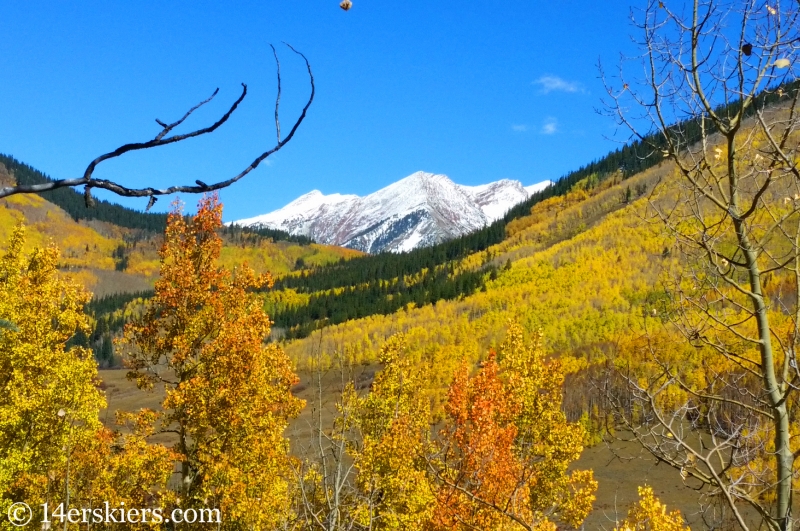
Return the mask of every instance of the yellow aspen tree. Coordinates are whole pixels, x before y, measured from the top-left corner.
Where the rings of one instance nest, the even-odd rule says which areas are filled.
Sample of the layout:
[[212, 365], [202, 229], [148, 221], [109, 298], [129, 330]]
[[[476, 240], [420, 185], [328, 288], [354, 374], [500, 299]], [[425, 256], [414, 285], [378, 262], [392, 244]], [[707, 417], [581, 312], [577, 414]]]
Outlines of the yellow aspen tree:
[[429, 480], [426, 453], [429, 449], [430, 419], [430, 407], [423, 392], [425, 381], [420, 370], [415, 370], [405, 353], [405, 339], [402, 333], [389, 338], [380, 350], [379, 361], [385, 367], [376, 376], [369, 394], [358, 401], [356, 422], [361, 434], [362, 445], [354, 454], [358, 471], [357, 484], [364, 497], [365, 502], [360, 509], [360, 519], [365, 528], [377, 530], [401, 530], [422, 529], [430, 519], [435, 499]]
[[677, 510], [667, 513], [666, 507], [655, 496], [650, 486], [638, 487], [639, 501], [630, 508], [626, 519], [614, 528], [614, 531], [689, 531], [689, 527], [685, 525], [681, 513]]
[[166, 393], [157, 433], [170, 433], [177, 441], [172, 448], [179, 455], [178, 472], [180, 483], [174, 502], [182, 507], [220, 507], [227, 528], [270, 529], [287, 517], [290, 496], [288, 443], [283, 434], [289, 420], [298, 414], [303, 403], [289, 392], [298, 379], [288, 358], [277, 345], [267, 343], [271, 324], [254, 289], [273, 284], [270, 275], [256, 275], [246, 264], [232, 272], [218, 266], [222, 242], [216, 232], [221, 226], [222, 206], [214, 194], [200, 200], [197, 214], [190, 219], [184, 218], [177, 203], [169, 216], [164, 242], [160, 250], [161, 268], [154, 295], [143, 315], [127, 326], [122, 344], [128, 345], [127, 362], [132, 370], [128, 374], [144, 390], [157, 383], [165, 385]]
[[499, 365], [505, 376], [505, 384], [520, 407], [514, 423], [518, 430], [515, 446], [517, 456], [524, 464], [527, 473], [536, 480], [529, 482], [529, 495], [535, 520], [553, 519], [577, 528], [591, 511], [597, 485], [591, 470], [575, 470], [568, 472], [569, 467], [582, 454], [585, 431], [579, 422], [569, 423], [562, 409], [564, 370], [559, 359], [546, 359], [542, 343], [542, 333], [538, 333], [532, 343], [526, 344], [520, 324], [510, 323], [506, 341], [501, 345], [502, 358]]
[[[76, 450], [90, 443], [100, 427], [97, 411], [106, 404], [103, 395], [97, 387], [97, 367], [90, 350], [82, 347], [65, 348], [67, 341], [79, 330], [89, 333], [89, 320], [82, 310], [90, 295], [74, 283], [59, 277], [57, 270], [59, 253], [55, 246], [24, 253], [25, 233], [23, 225], [17, 225], [0, 260], [0, 360], [0, 512], [4, 517], [0, 527], [10, 525], [4, 515], [11, 503], [23, 501], [34, 507], [43, 502], [48, 492], [51, 499], [66, 501], [71, 489], [68, 479], [70, 458]], [[54, 489], [50, 478], [64, 476], [63, 488]]]

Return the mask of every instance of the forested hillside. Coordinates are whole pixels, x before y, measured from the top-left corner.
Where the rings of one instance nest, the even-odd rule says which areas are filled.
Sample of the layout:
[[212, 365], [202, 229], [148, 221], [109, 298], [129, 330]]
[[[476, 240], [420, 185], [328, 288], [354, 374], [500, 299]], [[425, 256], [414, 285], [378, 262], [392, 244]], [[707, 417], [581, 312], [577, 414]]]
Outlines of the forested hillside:
[[[547, 211], [553, 213], [565, 207], [563, 199], [581, 189], [588, 194], [596, 193], [598, 187], [627, 182], [620, 193], [623, 201], [598, 207], [582, 222], [584, 226], [644, 194], [648, 186], [628, 179], [660, 164], [665, 159], [661, 149], [666, 145], [659, 135], [650, 135], [626, 145], [562, 177], [552, 186], [535, 194], [509, 211], [503, 218], [476, 232], [433, 246], [399, 254], [389, 253], [370, 255], [321, 268], [314, 268], [281, 278], [268, 296], [268, 308], [277, 325], [284, 330], [287, 338], [303, 338], [315, 329], [370, 315], [388, 315], [410, 304], [420, 306], [470, 295], [484, 288], [486, 279], [494, 279], [498, 269], [509, 265], [509, 259], [519, 255], [501, 257], [491, 248], [516, 234], [541, 214], [529, 215], [536, 206], [545, 201]], [[700, 137], [700, 120], [694, 119], [675, 124], [670, 130], [685, 143], [697, 142]], [[563, 230], [543, 231], [540, 237], [551, 244], [574, 235]], [[765, 91], [756, 98], [756, 105], [772, 105], [780, 100], [776, 91]], [[721, 113], [730, 112], [738, 103], [733, 102], [716, 110]], [[799, 83], [786, 84], [786, 91], [795, 90]], [[479, 259], [474, 255], [486, 250]]]
[[[40, 194], [19, 194], [0, 200], [0, 240], [7, 241], [18, 223], [23, 222], [27, 228], [26, 245], [29, 249], [46, 246], [51, 241], [57, 242], [62, 254], [57, 265], [61, 275], [78, 281], [96, 296], [86, 309], [94, 317], [93, 330], [89, 334], [78, 333], [69, 344], [91, 346], [101, 366], [118, 366], [121, 360], [113, 354], [112, 337], [119, 332], [132, 313], [125, 306], [133, 300], [140, 304], [151, 296], [159, 265], [158, 249], [162, 242], [167, 215], [144, 213], [107, 202], [100, 202], [88, 209], [81, 195], [70, 189], [64, 188]], [[238, 227], [221, 227], [220, 233], [224, 240], [220, 261], [229, 268], [247, 261], [257, 272], [269, 272], [278, 277], [306, 267], [319, 266], [361, 255], [358, 251], [316, 244], [303, 237], [294, 237], [285, 232], [268, 229], [242, 229]], [[0, 156], [0, 185], [18, 181], [27, 184], [43, 182], [48, 178], [31, 167], [6, 156]]]
[[[225, 272], [248, 262], [256, 273], [272, 272], [275, 286], [243, 276], [249, 294], [275, 323], [270, 349], [282, 345], [288, 360], [305, 375], [366, 368], [351, 384], [354, 391], [383, 385], [376, 372], [382, 367], [414, 381], [414, 395], [409, 397], [409, 418], [418, 418], [424, 406], [432, 424], [452, 422], [456, 388], [470, 394], [474, 370], [513, 371], [514, 358], [495, 357], [497, 352], [516, 352], [508, 345], [510, 329], [519, 336], [516, 342], [537, 345], [526, 354], [557, 361], [558, 405], [565, 421], [580, 429], [580, 445], [592, 446], [614, 432], [610, 425], [615, 393], [622, 393], [621, 382], [608, 380], [614, 369], [625, 365], [636, 374], [650, 377], [660, 369], [648, 359], [654, 349], [680, 364], [682, 374], [701, 381], [718, 369], [704, 365], [709, 351], [683, 341], [677, 329], [668, 326], [676, 313], [667, 279], [685, 267], [685, 255], [661, 222], [652, 222], [657, 212], [681, 212], [688, 207], [675, 183], [680, 175], [680, 164], [651, 152], [642, 156], [643, 144], [636, 143], [572, 173], [508, 213], [502, 220], [480, 231], [446, 243], [408, 253], [362, 256], [352, 251], [316, 245], [305, 240], [275, 241], [280, 233], [219, 226], [214, 230], [220, 244], [214, 260]], [[152, 306], [157, 273], [171, 263], [158, 258], [163, 237], [145, 226], [121, 226], [96, 218], [74, 219], [59, 207], [32, 194], [5, 198], [0, 209], [4, 237], [9, 238], [18, 220], [27, 224], [26, 250], [57, 239], [62, 253], [56, 266], [62, 277], [71, 277], [100, 293], [84, 307], [91, 323], [69, 338], [67, 347], [90, 347], [100, 368], [120, 367], [122, 354], [115, 344], [126, 324], [141, 318], [143, 309]], [[783, 305], [790, 280], [782, 273], [773, 273], [764, 289], [765, 296]], [[775, 191], [760, 197], [777, 205], [773, 216], [791, 216], [792, 197]], [[712, 144], [707, 148], [721, 160], [725, 146]], [[779, 327], [789, 326], [785, 316], [773, 316]], [[797, 134], [788, 134], [787, 146], [797, 143]], [[777, 106], [770, 116], [779, 116], [788, 110]], [[645, 169], [628, 176], [628, 166]], [[307, 381], [295, 388], [298, 393], [306, 392]], [[2, 168], [3, 181], [15, 176]], [[585, 478], [582, 488], [590, 489], [592, 482]], [[682, 124], [691, 136], [693, 124]], [[326, 395], [325, 400], [351, 400]]]
[[[487, 279], [496, 278], [498, 269], [509, 267], [508, 258], [501, 258], [487, 251], [478, 262], [467, 258], [503, 241], [515, 221], [526, 216], [534, 205], [555, 197], [562, 197], [577, 186], [590, 189], [610, 178], [620, 180], [658, 162], [660, 158], [644, 151], [642, 143], [635, 143], [624, 147], [563, 177], [557, 183], [510, 210], [504, 218], [476, 232], [439, 245], [399, 254], [390, 253], [353, 259], [359, 253], [314, 245], [304, 238], [269, 229], [242, 229], [238, 227], [224, 227], [221, 231], [226, 243], [221, 256], [222, 263], [232, 265], [245, 260], [258, 271], [270, 271], [277, 276], [276, 286], [266, 293], [267, 307], [276, 324], [279, 335], [289, 338], [302, 337], [321, 327], [371, 315], [388, 315], [410, 305], [419, 307], [442, 300], [453, 300], [484, 289]], [[34, 225], [34, 230], [41, 230], [41, 238], [56, 237], [63, 243], [62, 267], [98, 294], [126, 291], [146, 296], [158, 264], [157, 251], [166, 216], [138, 211], [102, 201], [87, 209], [83, 196], [71, 189], [59, 189], [41, 194], [48, 201], [43, 202], [32, 196], [14, 196], [3, 201], [9, 209], [19, 211], [30, 220], [38, 220], [44, 209], [59, 222]], [[51, 178], [8, 156], [2, 156], [0, 160], [6, 169], [6, 177], [27, 185], [45, 182]], [[100, 339], [106, 331], [118, 331], [118, 326], [99, 325], [99, 331], [93, 335], [97, 351], [108, 353], [111, 341]], [[110, 302], [124, 299], [110, 298], [100, 307], [99, 320], [119, 321], [111, 314], [125, 312], [121, 306], [112, 307]], [[626, 201], [642, 193], [635, 184]], [[37, 208], [22, 211], [21, 202]], [[63, 232], [81, 234], [73, 239]]]
[[[275, 134], [241, 172], [217, 183], [133, 190], [88, 177], [96, 162], [213, 133], [245, 105], [248, 84], [216, 123], [184, 133], [222, 88], [161, 127], [151, 141], [127, 144], [95, 160], [82, 180], [54, 180], [8, 155], [0, 159], [0, 531], [24, 527], [68, 530], [275, 531], [797, 531], [800, 484], [800, 31], [798, 3], [653, 0], [630, 6], [632, 43], [612, 49], [619, 62], [590, 82], [582, 54], [600, 52], [618, 33], [619, 5], [586, 2], [577, 8], [495, 4], [479, 13], [436, 6], [356, 5], [346, 0], [311, 17], [291, 3], [243, 10], [118, 10], [99, 51], [141, 63], [141, 52], [166, 50], [164, 36], [190, 45], [198, 28], [227, 28], [225, 41], [205, 32], [211, 50], [235, 40], [243, 52], [232, 61], [170, 49], [200, 80], [223, 67], [245, 72], [264, 57], [275, 60], [274, 105], [256, 96], [262, 118], [241, 120], [213, 150], [199, 143], [185, 166], [228, 175], [226, 165], [263, 141], [265, 115]], [[390, 232], [382, 222], [422, 212], [470, 234], [412, 252], [367, 255], [275, 231], [224, 225], [225, 202], [270, 192], [245, 177], [294, 137], [301, 138], [269, 170], [281, 183], [298, 177], [350, 185], [375, 171], [421, 160], [447, 161], [455, 170], [550, 173], [553, 164], [597, 149], [604, 134], [626, 139], [619, 148], [574, 170], [532, 196], [514, 180], [460, 188], [441, 175], [417, 173], [362, 202], [357, 196], [312, 192], [280, 212], [285, 226], [348, 244], [362, 234], [365, 249]], [[76, 137], [47, 136], [52, 154], [96, 143], [85, 131], [109, 110], [124, 125], [135, 112], [103, 98], [101, 113], [44, 113], [77, 96], [74, 77], [49, 69], [46, 85], [23, 46], [13, 55], [12, 82], [1, 86], [16, 101], [47, 97], [22, 111], [13, 103], [6, 143], [36, 154], [43, 122], [56, 134], [66, 124]], [[71, 41], [95, 11], [59, 12], [58, 25], [3, 9], [12, 49], [22, 32], [63, 42], [61, 59], [89, 64], [97, 49]], [[199, 194], [173, 201], [167, 215], [91, 202], [91, 188], [151, 199], [177, 189]], [[98, 64], [90, 89], [136, 90], [135, 102], [151, 90], [143, 72]], [[276, 29], [300, 36], [312, 56], [286, 43], [293, 67], [273, 45], [251, 48], [246, 37]], [[159, 63], [158, 88], [181, 89], [189, 70], [165, 72]], [[154, 26], [147, 42], [124, 38], [133, 18]], [[300, 74], [311, 82], [307, 100], [286, 93]], [[590, 98], [603, 108], [597, 125], [586, 116]], [[489, 227], [499, 207], [527, 197]], [[281, 115], [300, 110], [294, 125], [281, 127]], [[435, 241], [417, 225], [415, 243]], [[390, 68], [373, 68], [375, 58], [392, 57]], [[318, 89], [325, 103], [310, 108]], [[351, 72], [370, 72], [353, 84]], [[59, 92], [18, 90], [46, 86]]]
[[[443, 375], [464, 355], [474, 364], [503, 339], [508, 319], [516, 319], [527, 330], [541, 329], [547, 351], [574, 358], [580, 367], [588, 361], [604, 359], [610, 347], [621, 337], [640, 328], [643, 311], [649, 311], [658, 300], [657, 280], [661, 271], [675, 260], [669, 253], [670, 243], [658, 227], [641, 222], [651, 193], [659, 180], [671, 174], [672, 168], [666, 163], [624, 181], [610, 179], [591, 188], [588, 181], [576, 184], [570, 193], [537, 203], [530, 215], [518, 219], [508, 225], [509, 236], [502, 242], [462, 260], [459, 265], [468, 271], [481, 266], [489, 258], [510, 265], [484, 273], [482, 290], [457, 300], [442, 300], [420, 307], [410, 305], [390, 315], [368, 317], [315, 331], [309, 338], [287, 343], [287, 352], [302, 367], [312, 368], [318, 363], [329, 365], [335, 351], [353, 363], [373, 363], [376, 349], [386, 337], [397, 331], [405, 332], [409, 356], [429, 366], [440, 367]], [[628, 189], [638, 190], [638, 200], [629, 196]]]
[[[624, 147], [563, 177], [553, 185], [513, 208], [501, 219], [478, 231], [437, 245], [404, 253], [382, 253], [301, 271], [281, 278], [267, 296], [268, 307], [278, 326], [285, 328], [288, 338], [305, 337], [314, 329], [369, 315], [388, 315], [408, 305], [420, 306], [470, 295], [484, 288], [487, 280], [496, 278], [499, 269], [510, 267], [509, 257], [500, 257], [492, 248], [514, 234], [521, 223], [526, 223], [532, 209], [544, 201], [551, 210], [558, 200], [578, 190], [593, 194], [610, 183], [618, 184], [642, 169], [651, 167], [664, 159], [645, 151], [641, 143], [635, 143]], [[622, 201], [604, 205], [605, 210], [597, 211], [595, 218], [607, 213], [642, 195], [646, 189], [632, 180], [623, 191]], [[551, 243], [572, 236], [557, 229], [547, 237]]]

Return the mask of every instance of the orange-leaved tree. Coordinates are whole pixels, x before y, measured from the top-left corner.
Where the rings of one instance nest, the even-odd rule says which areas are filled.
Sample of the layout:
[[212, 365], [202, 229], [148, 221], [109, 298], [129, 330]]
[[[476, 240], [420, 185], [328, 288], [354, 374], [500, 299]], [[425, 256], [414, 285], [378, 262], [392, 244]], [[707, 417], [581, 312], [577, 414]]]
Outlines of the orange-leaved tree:
[[555, 530], [557, 522], [578, 528], [591, 509], [597, 484], [591, 471], [575, 470], [568, 474], [567, 469], [581, 454], [584, 431], [578, 423], [569, 423], [561, 410], [563, 371], [557, 360], [545, 360], [540, 339], [532, 345], [524, 344], [521, 326], [512, 322], [506, 342], [502, 345], [500, 359], [492, 352], [479, 372], [471, 378], [466, 362], [458, 370], [449, 391], [446, 407], [448, 426], [442, 431], [440, 452], [430, 461], [440, 485], [433, 522], [436, 529], [502, 529]]
[[[67, 514], [66, 507], [92, 511], [88, 522], [89, 528], [104, 529], [102, 516], [106, 505], [117, 512], [113, 519], [119, 521], [121, 509], [135, 508], [137, 513], [124, 522], [127, 529], [152, 529], [158, 520], [145, 510], [160, 506], [171, 474], [174, 453], [161, 444], [149, 444], [146, 437], [153, 432], [153, 412], [144, 411], [138, 414], [118, 413], [117, 423], [125, 428], [116, 431], [103, 427], [70, 454], [68, 473], [50, 478], [50, 492], [69, 491], [69, 499], [65, 501], [64, 510], [58, 510], [50, 497], [51, 522], [58, 528], [66, 521], [58, 514]], [[80, 529], [84, 525], [80, 522], [70, 528]], [[108, 521], [109, 528], [119, 526], [112, 521]]]
[[170, 214], [161, 253], [160, 277], [155, 286], [155, 294], [142, 316], [127, 326], [122, 343], [129, 346], [126, 355], [130, 376], [144, 390], [161, 383], [167, 388], [157, 433], [169, 433], [176, 439], [173, 448], [180, 456], [178, 475], [180, 479], [175, 502], [182, 507], [219, 507], [225, 525], [264, 529], [278, 525], [287, 515], [290, 497], [288, 443], [283, 434], [289, 420], [298, 414], [303, 402], [291, 395], [290, 388], [298, 381], [287, 355], [276, 345], [267, 343], [271, 322], [263, 310], [261, 300], [253, 290], [273, 283], [270, 275], [257, 275], [245, 265], [230, 272], [217, 265], [222, 243], [216, 232], [221, 226], [222, 207], [215, 194], [201, 198], [196, 216], [186, 219], [177, 203]]

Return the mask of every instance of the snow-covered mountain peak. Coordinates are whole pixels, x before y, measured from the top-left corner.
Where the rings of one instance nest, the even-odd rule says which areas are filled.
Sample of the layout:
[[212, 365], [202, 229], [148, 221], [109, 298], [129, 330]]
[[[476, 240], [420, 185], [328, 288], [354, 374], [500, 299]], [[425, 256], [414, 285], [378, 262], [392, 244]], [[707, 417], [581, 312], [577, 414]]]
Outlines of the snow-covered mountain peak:
[[527, 198], [532, 192], [550, 184], [549, 181], [525, 188], [519, 181], [505, 179], [479, 186], [463, 186], [455, 183], [445, 175], [419, 171], [364, 197], [334, 193], [327, 195], [316, 189], [296, 199], [282, 208], [270, 213], [234, 222], [239, 225], [260, 225], [308, 236], [319, 242], [349, 247], [373, 253], [385, 251], [401, 252], [436, 243], [474, 231], [503, 216], [511, 207]]

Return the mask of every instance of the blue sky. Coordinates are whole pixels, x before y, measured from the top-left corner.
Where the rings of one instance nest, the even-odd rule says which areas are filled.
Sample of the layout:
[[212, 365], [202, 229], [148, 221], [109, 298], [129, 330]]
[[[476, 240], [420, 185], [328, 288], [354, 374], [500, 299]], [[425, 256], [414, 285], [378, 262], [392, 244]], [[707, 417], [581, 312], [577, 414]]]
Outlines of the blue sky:
[[[608, 68], [617, 64], [620, 52], [631, 53], [629, 3], [568, 0], [544, 2], [531, 0], [399, 2], [356, 0], [349, 13], [339, 9], [337, 0], [212, 2], [206, 1], [128, 2], [116, 1], [46, 2], [30, 1], [0, 3], [0, 149], [56, 178], [78, 177], [92, 159], [125, 143], [150, 139], [160, 130], [154, 120], [173, 121], [219, 86], [219, 96], [185, 123], [184, 130], [212, 123], [239, 94], [241, 81], [248, 84], [250, 95], [229, 122], [212, 135], [173, 146], [128, 155], [100, 166], [95, 175], [133, 185], [191, 184], [196, 178], [208, 182], [232, 176], [274, 142], [275, 67], [268, 43], [277, 45], [283, 68], [282, 122], [287, 131], [310, 91], [302, 62], [280, 43], [287, 41], [308, 56], [316, 77], [317, 97], [295, 139], [248, 177], [221, 193], [227, 221], [268, 212], [311, 190], [365, 195], [418, 170], [447, 174], [457, 183], [473, 185], [510, 177], [528, 184], [558, 177], [615, 149], [613, 120], [596, 113], [603, 91], [596, 64], [600, 59]], [[119, 201], [143, 209], [145, 199]], [[169, 200], [162, 198], [155, 210], [166, 210]], [[197, 198], [182, 196], [191, 207]]]

